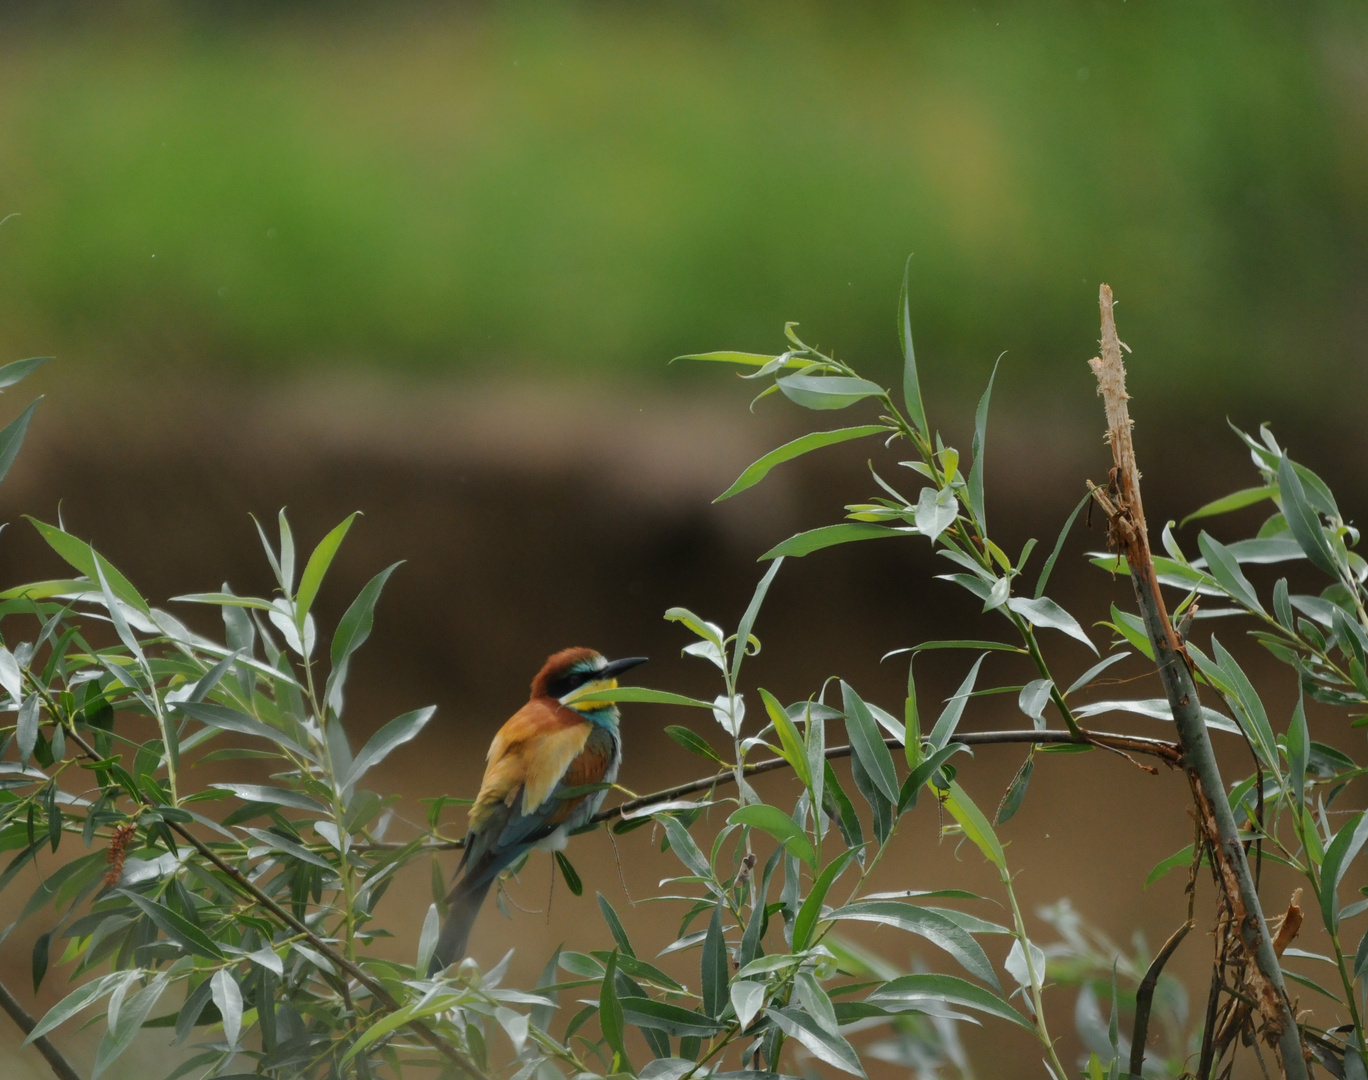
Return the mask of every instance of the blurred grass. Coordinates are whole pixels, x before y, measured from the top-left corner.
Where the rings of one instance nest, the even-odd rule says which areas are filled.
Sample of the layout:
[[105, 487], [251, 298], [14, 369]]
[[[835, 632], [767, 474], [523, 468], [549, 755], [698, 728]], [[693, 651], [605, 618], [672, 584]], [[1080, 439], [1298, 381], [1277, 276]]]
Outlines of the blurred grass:
[[0, 21], [0, 211], [23, 214], [0, 229], [0, 357], [57, 351], [75, 365], [187, 370], [204, 363], [267, 374], [346, 361], [423, 374], [478, 369], [532, 373], [572, 365], [652, 376], [676, 353], [720, 346], [778, 349], [783, 320], [803, 319], [805, 335], [892, 376], [892, 311], [904, 256], [914, 250], [914, 320], [932, 381], [973, 389], [1002, 348], [1045, 396], [1093, 350], [1097, 281], [1116, 287], [1127, 337], [1139, 345], [1150, 396], [1306, 404], [1363, 391], [1363, 292], [1368, 280], [1368, 19], [1359, 5], [1061, 3], [906, 6], [773, 4], [308, 6], [273, 15], [263, 6], [144, 3], [104, 8], [7, 9]]

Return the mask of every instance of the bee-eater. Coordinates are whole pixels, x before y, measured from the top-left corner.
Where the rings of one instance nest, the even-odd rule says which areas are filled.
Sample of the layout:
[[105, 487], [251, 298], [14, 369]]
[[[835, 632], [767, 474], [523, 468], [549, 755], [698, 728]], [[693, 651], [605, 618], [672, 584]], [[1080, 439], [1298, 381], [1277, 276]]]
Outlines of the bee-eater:
[[643, 656], [611, 661], [589, 648], [569, 648], [551, 655], [531, 683], [530, 700], [503, 725], [491, 743], [480, 791], [469, 811], [469, 827], [456, 883], [448, 897], [448, 913], [431, 960], [430, 975], [465, 956], [468, 937], [487, 893], [500, 874], [532, 847], [558, 851], [565, 846], [568, 834], [584, 824], [600, 809], [606, 791], [566, 796], [562, 793], [581, 786], [615, 782], [622, 757], [618, 710], [614, 703], [573, 701], [576, 693], [616, 688], [618, 675], [646, 661]]

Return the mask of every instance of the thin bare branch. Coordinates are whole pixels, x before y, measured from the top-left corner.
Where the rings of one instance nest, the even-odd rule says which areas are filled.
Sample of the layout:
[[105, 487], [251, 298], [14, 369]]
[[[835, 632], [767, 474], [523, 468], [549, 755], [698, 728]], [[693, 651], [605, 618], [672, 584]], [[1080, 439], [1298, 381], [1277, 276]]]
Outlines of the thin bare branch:
[[[31, 1043], [46, 1061], [59, 1080], [82, 1080], [81, 1076], [46, 1036], [40, 1036]], [[26, 1035], [32, 1032], [37, 1022], [24, 1008], [3, 983], [0, 983], [0, 1006]]]

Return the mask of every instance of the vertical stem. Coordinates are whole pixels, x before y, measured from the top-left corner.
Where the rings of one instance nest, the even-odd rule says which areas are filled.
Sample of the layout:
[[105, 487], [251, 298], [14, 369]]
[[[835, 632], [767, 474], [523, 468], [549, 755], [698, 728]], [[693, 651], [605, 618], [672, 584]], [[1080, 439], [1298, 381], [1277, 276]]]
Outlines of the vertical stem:
[[1208, 824], [1212, 849], [1246, 954], [1254, 961], [1263, 985], [1252, 988], [1270, 1034], [1276, 1034], [1284, 1074], [1291, 1080], [1307, 1080], [1306, 1061], [1279, 964], [1203, 718], [1193, 677], [1164, 605], [1148, 543], [1128, 411], [1124, 368], [1114, 320], [1112, 290], [1105, 284], [1099, 289], [1102, 324], [1102, 356], [1089, 361], [1105, 403], [1109, 437], [1115, 464], [1116, 505], [1108, 507], [1113, 541], [1126, 555], [1137, 600], [1179, 736], [1200, 819]]
[[1000, 868], [1000, 875], [1013, 916], [1014, 936], [1022, 950], [1030, 986], [1032, 1007], [1038, 1039], [1048, 1052], [1050, 1065], [1058, 1080], [1062, 1080], [1069, 1075], [1060, 1062], [1046, 1023], [1042, 993], [1045, 972], [1036, 972], [1029, 939], [1019, 905], [1012, 886], [1011, 877], [1005, 866]]

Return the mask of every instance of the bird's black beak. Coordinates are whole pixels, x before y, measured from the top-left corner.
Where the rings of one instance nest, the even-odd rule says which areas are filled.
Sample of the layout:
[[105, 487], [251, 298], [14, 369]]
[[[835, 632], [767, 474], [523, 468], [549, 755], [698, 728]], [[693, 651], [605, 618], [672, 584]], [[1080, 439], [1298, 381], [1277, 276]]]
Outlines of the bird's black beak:
[[619, 675], [646, 662], [649, 658], [643, 657], [630, 657], [609, 662], [595, 674], [595, 679], [606, 679], [615, 678]]

